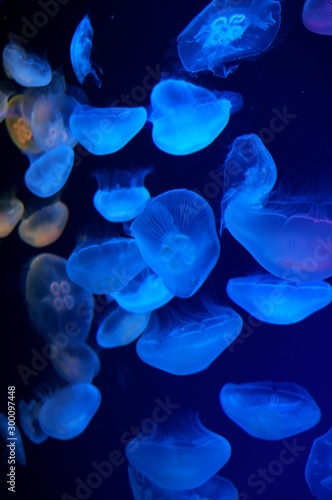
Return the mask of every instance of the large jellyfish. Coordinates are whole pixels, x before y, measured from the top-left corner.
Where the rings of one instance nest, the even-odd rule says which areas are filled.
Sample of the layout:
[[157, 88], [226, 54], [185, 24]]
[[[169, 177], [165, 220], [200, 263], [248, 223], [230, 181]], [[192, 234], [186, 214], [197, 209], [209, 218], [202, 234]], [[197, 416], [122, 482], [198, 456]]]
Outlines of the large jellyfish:
[[77, 346], [68, 346], [62, 349], [58, 349], [56, 345], [52, 345], [53, 353], [51, 360], [53, 366], [59, 375], [70, 384], [87, 382], [91, 383], [92, 379], [97, 375], [100, 369], [100, 362], [97, 354], [86, 344], [84, 343]]
[[24, 400], [20, 400], [18, 407], [18, 411], [21, 425], [22, 429], [25, 434], [33, 443], [38, 444], [42, 443], [46, 440], [48, 436], [43, 432], [39, 424], [39, 414], [43, 401], [41, 400], [37, 402], [35, 399], [32, 399], [28, 404]]
[[332, 427], [325, 434], [315, 439], [311, 448], [305, 470], [305, 478], [312, 494], [313, 495], [320, 500], [331, 500], [332, 496]]
[[[8, 416], [6, 416], [2, 413], [0, 413], [0, 436], [4, 439], [5, 443], [4, 463], [9, 467], [13, 466], [15, 467], [16, 462], [22, 466], [26, 466], [26, 458], [23, 444], [21, 434], [12, 415], [13, 411], [15, 413], [15, 405], [11, 405], [10, 400], [8, 403]], [[14, 390], [15, 395], [15, 386], [9, 386], [7, 391]], [[9, 476], [8, 483], [10, 484], [11, 479]], [[15, 480], [14, 485], [15, 487]]]
[[47, 60], [40, 57], [35, 54], [30, 54], [18, 43], [12, 40], [5, 46], [2, 54], [3, 66], [7, 77], [13, 79], [20, 85], [27, 87], [40, 87], [48, 85], [51, 81], [52, 77], [52, 73], [51, 68]]
[[305, 27], [309, 30], [317, 34], [326, 35], [332, 35], [332, 4], [331, 0], [306, 0], [303, 7], [302, 16], [302, 20]]
[[206, 89], [181, 80], [170, 79], [159, 83], [153, 89], [151, 96], [151, 103], [152, 111], [149, 119], [153, 124], [152, 136], [154, 144], [161, 150], [172, 155], [187, 155], [198, 151], [206, 147], [214, 141], [226, 126], [230, 116], [242, 107], [242, 98], [240, 94], [225, 91], [219, 92], [213, 92]]
[[230, 457], [232, 448], [226, 439], [203, 426], [196, 414], [189, 414], [186, 418], [177, 415], [172, 417], [172, 421], [162, 425], [156, 425], [154, 430], [148, 434], [138, 435], [127, 445], [125, 450], [128, 461], [141, 474], [161, 488], [169, 490], [186, 490], [199, 487], [211, 478], [217, 471], [223, 467]]
[[246, 58], [256, 56], [265, 51], [270, 47], [278, 32], [280, 24], [280, 16], [281, 10], [279, 1], [269, 0], [246, 0], [238, 2], [231, 2], [227, 0], [212, 0], [189, 24], [178, 37], [178, 52], [183, 65], [186, 70], [193, 73], [205, 70], [210, 70], [217, 76], [226, 77], [238, 67], [224, 64]]
[[0, 238], [6, 237], [11, 233], [22, 217], [24, 212], [24, 207], [23, 203], [14, 196], [0, 198]]
[[162, 278], [169, 291], [174, 295], [184, 298], [192, 296], [204, 282], [214, 267], [219, 257], [220, 246], [216, 231], [214, 215], [210, 206], [200, 195], [185, 189], [179, 189], [166, 192], [151, 200], [143, 212], [136, 218], [131, 226], [131, 231], [137, 242], [143, 257], [148, 265], [156, 274]]
[[220, 393], [220, 402], [225, 414], [251, 436], [265, 440], [280, 440], [303, 432], [315, 426], [320, 420], [321, 412], [314, 400], [304, 388], [294, 383], [263, 381], [236, 385], [231, 383], [224, 385]]

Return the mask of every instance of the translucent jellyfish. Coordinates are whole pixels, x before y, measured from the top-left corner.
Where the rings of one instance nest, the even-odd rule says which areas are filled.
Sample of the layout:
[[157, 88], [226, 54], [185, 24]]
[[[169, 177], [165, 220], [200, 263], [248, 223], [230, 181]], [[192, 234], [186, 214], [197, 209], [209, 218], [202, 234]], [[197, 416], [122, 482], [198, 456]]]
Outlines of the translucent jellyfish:
[[243, 322], [241, 317], [230, 308], [210, 302], [206, 302], [192, 309], [186, 309], [184, 304], [179, 312], [172, 308], [164, 318], [163, 313], [159, 316], [155, 313], [152, 317], [147, 329], [139, 339], [136, 346], [138, 356], [149, 365], [175, 375], [186, 375], [199, 372], [206, 369], [237, 337], [242, 330]]
[[153, 171], [150, 167], [145, 169], [138, 169], [127, 171], [113, 170], [112, 175], [107, 171], [101, 171], [96, 174], [99, 187], [93, 198], [93, 202], [96, 209], [105, 219], [111, 222], [124, 222], [132, 220], [144, 209], [147, 202], [150, 198], [150, 193], [143, 185], [146, 175]]
[[2, 54], [3, 66], [7, 77], [15, 80], [20, 85], [27, 87], [40, 87], [48, 85], [51, 81], [52, 77], [52, 70], [47, 60], [40, 57], [35, 54], [29, 53], [20, 45], [12, 39], [5, 47]]
[[172, 155], [187, 155], [203, 149], [213, 142], [227, 125], [230, 115], [238, 111], [242, 105], [242, 98], [240, 94], [229, 92], [213, 92], [185, 81], [171, 79], [158, 83], [154, 88], [151, 95], [152, 112], [149, 119], [153, 124], [152, 136], [154, 144], [161, 150]]
[[26, 243], [34, 247], [39, 248], [44, 247], [51, 244], [59, 239], [63, 231], [68, 219], [68, 209], [66, 205], [60, 201], [58, 201], [35, 212], [27, 218], [22, 221], [19, 226], [18, 231], [20, 238]]
[[127, 445], [125, 450], [128, 461], [138, 472], [160, 488], [171, 490], [186, 490], [196, 488], [208, 481], [216, 472], [223, 467], [230, 457], [232, 448], [226, 439], [203, 426], [197, 415], [190, 414], [186, 418], [177, 415], [163, 425], [156, 425], [154, 430], [148, 434], [138, 435]]
[[14, 91], [8, 88], [5, 87], [8, 87], [4, 84], [0, 84], [0, 123], [3, 121], [7, 114], [8, 106], [8, 100], [10, 96], [14, 94]]
[[60, 376], [70, 384], [87, 382], [91, 383], [93, 379], [98, 373], [100, 369], [100, 362], [97, 354], [86, 343], [76, 346], [68, 346], [60, 350], [56, 345], [52, 345], [53, 354], [51, 358], [52, 365]]
[[270, 47], [278, 32], [280, 24], [280, 2], [272, 0], [246, 0], [239, 2], [231, 2], [227, 0], [214, 0], [197, 15], [181, 33], [178, 37], [178, 51], [182, 64], [187, 71], [195, 73], [204, 70], [210, 70], [217, 76], [226, 77], [238, 67], [224, 64], [259, 55]]
[[70, 174], [74, 160], [74, 150], [70, 147], [64, 145], [46, 152], [35, 160], [31, 162], [30, 166], [26, 172], [24, 177], [27, 188], [35, 195], [44, 198], [49, 197], [59, 192], [66, 182]]
[[332, 496], [332, 427], [327, 433], [315, 439], [311, 448], [305, 470], [305, 478], [312, 494], [314, 496], [320, 500], [331, 500]]
[[303, 387], [293, 383], [264, 381], [236, 385], [229, 383], [223, 386], [220, 393], [220, 402], [225, 414], [251, 436], [265, 440], [280, 440], [303, 432], [315, 426], [320, 420], [321, 412], [313, 399]]
[[101, 395], [99, 389], [88, 383], [81, 383], [68, 386], [60, 390], [46, 401], [41, 408], [39, 414], [39, 424], [45, 434], [56, 439], [63, 440], [68, 440], [76, 437], [84, 431], [99, 408], [101, 401]]
[[330, 0], [306, 0], [303, 7], [302, 16], [302, 20], [305, 27], [309, 30], [317, 34], [326, 35], [332, 35], [332, 5]]
[[[26, 463], [26, 458], [22, 440], [20, 431], [17, 426], [15, 421], [0, 413], [0, 436], [4, 439], [6, 448], [4, 454], [4, 463], [8, 466], [15, 466], [16, 463], [25, 467]], [[14, 409], [9, 411], [15, 411], [15, 407], [12, 408]], [[11, 478], [8, 477], [8, 484]], [[14, 484], [15, 487], [15, 481]]]
[[41, 152], [40, 148], [37, 145], [34, 140], [31, 128], [30, 117], [28, 117], [24, 111], [23, 104], [25, 96], [22, 94], [13, 96], [9, 101], [8, 104], [7, 114], [5, 120], [7, 130], [14, 144], [22, 151], [27, 154], [37, 154]]
[[332, 287], [326, 282], [322, 281], [306, 283], [296, 283], [282, 280], [270, 275], [253, 275], [253, 276], [234, 278], [229, 280], [226, 288], [228, 296], [237, 304], [248, 312], [252, 316], [262, 321], [267, 323], [284, 325], [299, 322], [315, 312], [328, 305], [332, 300]]
[[82, 145], [91, 153], [95, 155], [107, 155], [119, 151], [142, 129], [146, 122], [147, 116], [147, 112], [143, 107], [125, 108], [94, 108], [87, 105], [77, 105], [70, 118], [70, 129], [73, 135], [78, 141]]
[[147, 266], [142, 257], [136, 241], [130, 238], [113, 238], [107, 241], [99, 243], [92, 243], [88, 241], [76, 248], [70, 256], [68, 260], [66, 269], [69, 277], [76, 283], [84, 287], [92, 293], [97, 294], [110, 294], [123, 288], [138, 274]]
[[128, 345], [137, 339], [142, 333], [148, 325], [150, 318], [150, 312], [144, 313], [134, 313], [126, 311], [118, 306], [107, 315], [99, 326], [96, 339], [99, 346], [105, 348], [113, 348]]
[[28, 404], [24, 400], [20, 400], [18, 407], [18, 411], [21, 425], [24, 433], [33, 443], [38, 444], [42, 443], [46, 440], [48, 436], [43, 432], [39, 424], [39, 413], [43, 402], [41, 399], [38, 403], [36, 400], [32, 399]]
[[162, 278], [166, 286], [173, 295], [185, 298], [192, 296], [204, 282], [214, 267], [219, 257], [220, 245], [216, 232], [214, 215], [210, 206], [200, 195], [185, 189], [179, 189], [166, 192], [151, 200], [145, 209], [134, 221], [131, 226], [131, 231], [138, 244], [143, 257], [147, 264], [158, 276]]
[[[90, 59], [92, 48], [93, 30], [88, 14], [79, 22], [72, 39], [70, 49], [70, 56], [74, 72], [81, 85], [90, 73], [99, 89], [101, 87], [102, 83], [97, 74], [90, 61]], [[102, 73], [101, 69], [97, 67], [100, 73]]]
[[61, 346], [76, 346], [83, 343], [86, 339], [90, 328], [93, 314], [93, 299], [91, 294], [68, 278], [66, 271], [66, 260], [53, 254], [44, 253], [35, 257], [30, 264], [26, 280], [26, 299], [30, 316], [39, 333], [45, 336], [57, 345], [57, 338], [61, 337]]
[[7, 237], [13, 230], [23, 216], [24, 211], [24, 207], [23, 203], [14, 196], [9, 197], [3, 197], [0, 201], [0, 238]]

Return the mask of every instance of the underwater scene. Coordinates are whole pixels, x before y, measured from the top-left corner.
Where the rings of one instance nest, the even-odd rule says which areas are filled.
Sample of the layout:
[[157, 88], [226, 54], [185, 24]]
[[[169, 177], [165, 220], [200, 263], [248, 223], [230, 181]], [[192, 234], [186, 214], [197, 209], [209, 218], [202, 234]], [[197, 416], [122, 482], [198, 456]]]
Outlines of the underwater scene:
[[0, 201], [1, 307], [1, 385], [0, 389], [1, 499], [81, 500], [332, 500], [332, 179], [331, 100], [332, 6], [331, 0], [207, 0], [157, 2], [125, 0], [2, 0], [0, 4], [1, 38], [0, 115], [1, 172]]

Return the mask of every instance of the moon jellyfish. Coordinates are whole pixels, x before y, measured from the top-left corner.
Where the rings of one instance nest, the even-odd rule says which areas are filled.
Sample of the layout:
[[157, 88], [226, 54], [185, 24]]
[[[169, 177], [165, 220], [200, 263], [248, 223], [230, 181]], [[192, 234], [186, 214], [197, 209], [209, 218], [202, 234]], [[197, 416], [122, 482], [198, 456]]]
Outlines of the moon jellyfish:
[[63, 440], [68, 440], [76, 437], [84, 431], [99, 408], [101, 401], [101, 395], [99, 390], [94, 386], [88, 383], [81, 383], [68, 386], [60, 390], [46, 401], [41, 408], [39, 414], [39, 424], [45, 434], [56, 439]]
[[20, 85], [27, 87], [40, 87], [48, 85], [51, 81], [52, 77], [52, 70], [47, 60], [40, 57], [35, 54], [28, 54], [24, 48], [13, 40], [11, 40], [5, 47], [2, 54], [3, 64], [4, 70], [7, 77], [15, 80]]
[[27, 188], [35, 195], [44, 198], [49, 197], [57, 193], [65, 184], [70, 174], [74, 160], [74, 150], [70, 147], [64, 145], [46, 152], [35, 160], [31, 162], [30, 166], [26, 172], [24, 177]]
[[[25, 466], [26, 464], [26, 458], [22, 440], [21, 434], [15, 422], [15, 417], [13, 420], [11, 413], [14, 411], [15, 416], [15, 405], [11, 405], [10, 400], [8, 403], [8, 416], [6, 416], [2, 413], [0, 413], [0, 436], [4, 439], [6, 448], [4, 454], [4, 463], [9, 467], [15, 466], [16, 462], [20, 465]], [[9, 477], [7, 483], [11, 486], [15, 486], [15, 480], [13, 485], [11, 485], [11, 478], [9, 473]], [[11, 388], [15, 391], [15, 386], [8, 386], [8, 392]]]
[[[73, 69], [78, 81], [82, 84], [88, 75], [90, 74], [99, 88], [101, 87], [102, 83], [97, 74], [90, 61], [90, 58], [92, 49], [93, 29], [88, 15], [86, 15], [78, 25], [72, 38], [70, 49], [70, 56]], [[97, 67], [101, 73], [102, 73], [101, 69]]]
[[112, 179], [108, 171], [103, 171], [97, 172], [96, 176], [98, 181], [98, 189], [94, 196], [93, 201], [96, 210], [107, 220], [111, 222], [126, 222], [135, 218], [144, 208], [147, 202], [150, 198], [150, 193], [143, 185], [146, 175], [153, 171], [150, 167], [145, 169], [137, 169], [130, 171], [124, 171], [116, 170], [112, 172]]
[[146, 110], [142, 107], [128, 108], [96, 108], [85, 105], [77, 105], [70, 118], [69, 122], [71, 131], [73, 135], [78, 141], [82, 145], [91, 153], [95, 155], [107, 155], [119, 151], [142, 129], [146, 122], [147, 116]]
[[226, 289], [228, 296], [238, 305], [244, 309], [252, 316], [266, 323], [285, 325], [299, 322], [315, 312], [328, 305], [332, 300], [332, 289], [329, 283], [322, 281], [306, 283], [297, 283], [284, 281], [271, 275], [255, 275], [251, 276], [229, 279]]
[[294, 383], [263, 381], [236, 385], [229, 383], [223, 386], [220, 393], [220, 402], [223, 410], [229, 418], [251, 436], [265, 440], [281, 440], [305, 431], [315, 426], [320, 420], [321, 412], [313, 399], [304, 388]]
[[190, 414], [185, 418], [180, 416], [164, 425], [156, 425], [153, 431], [142, 435], [138, 434], [132, 441], [127, 444], [125, 451], [129, 463], [141, 474], [160, 488], [171, 490], [186, 490], [199, 487], [207, 481], [223, 467], [230, 457], [231, 453], [231, 446], [225, 438], [211, 431], [202, 425], [197, 415]]
[[48, 436], [43, 432], [39, 424], [39, 415], [40, 409], [43, 403], [42, 400], [38, 402], [33, 399], [27, 404], [24, 400], [20, 400], [18, 407], [19, 416], [21, 425], [24, 433], [33, 443], [38, 444], [42, 443], [46, 440]]
[[303, 7], [302, 16], [302, 20], [305, 27], [312, 32], [323, 35], [332, 35], [332, 5], [331, 0], [306, 0]]
[[20, 238], [26, 243], [34, 247], [39, 248], [49, 245], [58, 240], [63, 231], [68, 219], [68, 209], [66, 205], [60, 201], [58, 201], [35, 212], [27, 218], [22, 221], [19, 226], [18, 231]]
[[172, 155], [187, 155], [198, 151], [206, 147], [213, 142], [227, 125], [230, 115], [242, 108], [242, 98], [240, 94], [229, 92], [213, 92], [185, 81], [170, 79], [159, 83], [154, 87], [151, 96], [152, 113], [149, 119], [153, 124], [152, 136], [154, 144], [161, 150]]
[[211, 70], [216, 76], [226, 77], [238, 67], [224, 64], [259, 55], [270, 47], [279, 30], [281, 9], [279, 1], [269, 0], [246, 0], [239, 2], [230, 2], [226, 0], [214, 0], [205, 7], [189, 24], [178, 37], [178, 51], [182, 64], [186, 70], [193, 73], [205, 70]]
[[26, 281], [26, 299], [30, 316], [39, 333], [49, 338], [57, 345], [57, 338], [62, 337], [61, 345], [76, 346], [83, 343], [86, 339], [89, 332], [93, 314], [93, 299], [91, 294], [68, 278], [66, 271], [66, 260], [55, 255], [44, 253], [37, 256], [31, 261]]
[[150, 312], [144, 313], [132, 313], [124, 310], [119, 306], [107, 315], [99, 326], [96, 339], [99, 346], [105, 348], [111, 348], [128, 345], [137, 339], [142, 333], [148, 325], [150, 318]]
[[54, 368], [61, 377], [70, 384], [87, 382], [91, 383], [92, 379], [97, 375], [100, 369], [100, 362], [97, 354], [86, 344], [84, 343], [77, 346], [68, 346], [62, 349], [58, 349], [56, 345], [52, 345], [52, 354], [51, 361]]
[[131, 231], [139, 246], [142, 255], [147, 264], [164, 282], [166, 286], [173, 295], [184, 298], [192, 296], [204, 282], [216, 264], [219, 257], [220, 245], [216, 232], [214, 214], [208, 203], [200, 195], [185, 189], [179, 189], [166, 192], [151, 200], [145, 209], [134, 221], [131, 226]]
[[31, 127], [30, 118], [24, 112], [24, 95], [20, 94], [14, 96], [9, 100], [8, 105], [7, 114], [5, 120], [6, 127], [10, 137], [14, 144], [22, 151], [27, 154], [37, 154], [41, 152], [40, 148], [38, 147], [33, 138]]
[[315, 439], [311, 448], [305, 470], [305, 478], [312, 494], [314, 496], [320, 500], [331, 500], [332, 496], [332, 427], [327, 433]]
[[13, 230], [23, 216], [24, 211], [24, 207], [23, 203], [14, 196], [10, 197], [3, 197], [0, 201], [0, 238], [7, 237]]

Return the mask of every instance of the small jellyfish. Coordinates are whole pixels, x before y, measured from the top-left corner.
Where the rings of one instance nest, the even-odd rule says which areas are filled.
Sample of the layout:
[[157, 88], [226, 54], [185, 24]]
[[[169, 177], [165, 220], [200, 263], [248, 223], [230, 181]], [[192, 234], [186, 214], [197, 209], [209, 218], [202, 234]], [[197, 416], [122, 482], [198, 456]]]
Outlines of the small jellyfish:
[[[8, 417], [1, 413], [0, 414], [0, 436], [5, 440], [4, 462], [8, 467], [13, 466], [17, 463], [22, 466], [26, 466], [26, 458], [23, 444], [21, 434], [12, 415], [15, 414], [15, 405], [11, 405], [9, 400], [8, 405]], [[9, 476], [7, 483], [12, 487], [10, 483], [11, 480]], [[15, 390], [14, 385], [12, 388]], [[8, 389], [8, 391], [11, 387], [11, 385]], [[15, 486], [15, 480], [14, 482], [14, 488]]]
[[62, 349], [58, 349], [56, 345], [52, 345], [53, 354], [51, 358], [52, 365], [59, 375], [70, 384], [74, 384], [86, 382], [91, 383], [93, 379], [98, 373], [100, 369], [100, 362], [97, 354], [86, 344], [84, 343], [77, 346], [68, 346]]
[[159, 487], [168, 490], [187, 490], [199, 487], [206, 482], [223, 467], [230, 457], [231, 453], [231, 446], [225, 438], [207, 429], [200, 421], [197, 415], [190, 414], [185, 417], [177, 415], [172, 417], [172, 421], [162, 425], [156, 425], [152, 432], [139, 434], [127, 444], [125, 451], [128, 461], [137, 471]]
[[81, 383], [68, 386], [60, 390], [53, 396], [46, 400], [42, 406], [39, 413], [39, 423], [41, 428], [45, 434], [56, 439], [63, 440], [68, 440], [76, 437], [84, 431], [99, 408], [101, 401], [101, 395], [99, 390], [94, 386], [88, 383]]
[[320, 500], [331, 500], [332, 496], [332, 428], [330, 428], [328, 432], [321, 436], [315, 439], [311, 448], [305, 470], [305, 478], [312, 494], [314, 496]]
[[9, 197], [3, 197], [0, 201], [0, 238], [7, 237], [13, 230], [23, 216], [24, 211], [24, 207], [23, 203], [14, 196]]
[[96, 209], [105, 219], [111, 222], [126, 222], [132, 220], [144, 209], [147, 202], [150, 198], [150, 194], [143, 184], [146, 175], [153, 171], [150, 167], [145, 169], [137, 169], [130, 171], [124, 171], [116, 170], [112, 172], [112, 177], [108, 171], [101, 171], [96, 174], [99, 187], [93, 198], [93, 202]]
[[14, 91], [11, 89], [5, 84], [1, 82], [0, 85], [0, 123], [3, 121], [7, 114], [8, 108], [8, 101], [10, 97], [14, 94]]
[[58, 201], [37, 211], [21, 222], [18, 228], [18, 232], [21, 239], [26, 243], [34, 247], [39, 248], [44, 247], [51, 244], [59, 239], [63, 231], [68, 219], [68, 209], [66, 205], [60, 201]]
[[19, 416], [22, 429], [24, 433], [33, 443], [38, 444], [42, 443], [46, 440], [48, 436], [43, 432], [39, 424], [39, 415], [40, 409], [43, 403], [43, 400], [37, 401], [33, 399], [27, 404], [24, 400], [20, 400], [18, 407]]
[[27, 154], [38, 154], [42, 152], [34, 141], [31, 127], [30, 118], [24, 111], [24, 105], [25, 95], [23, 94], [12, 96], [8, 102], [8, 107], [5, 122], [10, 138], [20, 150]]
[[161, 150], [172, 155], [188, 155], [203, 149], [213, 142], [227, 125], [230, 115], [238, 111], [242, 106], [242, 98], [240, 94], [229, 92], [213, 92], [185, 81], [170, 79], [159, 83], [154, 88], [151, 95], [151, 103], [152, 111], [149, 119], [153, 124], [152, 136], [154, 144]]
[[194, 73], [210, 69], [216, 76], [226, 77], [238, 67], [224, 64], [259, 55], [270, 47], [278, 32], [280, 24], [281, 11], [280, 2], [272, 0], [246, 0], [238, 2], [231, 2], [227, 0], [213, 0], [188, 25], [177, 38], [179, 55], [184, 68], [188, 71]]
[[265, 440], [281, 440], [305, 431], [315, 426], [320, 420], [321, 412], [314, 400], [304, 388], [294, 383], [263, 381], [236, 385], [231, 383], [224, 385], [220, 392], [220, 402], [223, 410], [229, 418], [251, 436]]
[[312, 32], [323, 35], [332, 35], [332, 5], [331, 0], [306, 0], [303, 7], [302, 16], [302, 20], [305, 27]]
[[48, 85], [51, 81], [52, 77], [52, 70], [47, 60], [40, 57], [35, 54], [28, 54], [25, 49], [15, 41], [11, 40], [5, 47], [2, 54], [3, 66], [7, 77], [15, 80], [20, 85], [27, 87], [40, 87]]
[[142, 255], [147, 264], [164, 282], [166, 286], [173, 295], [184, 298], [192, 296], [204, 282], [216, 264], [219, 257], [220, 246], [216, 231], [213, 211], [207, 202], [199, 195], [194, 192], [184, 189], [179, 189], [166, 192], [149, 201], [146, 208], [134, 221], [131, 226], [131, 231], [139, 246]]
[[142, 129], [146, 122], [147, 116], [147, 112], [143, 107], [127, 108], [96, 108], [85, 105], [77, 105], [71, 116], [69, 121], [71, 133], [89, 152], [95, 155], [107, 155], [119, 151]]
[[[90, 74], [99, 88], [101, 87], [102, 83], [91, 63], [90, 59], [92, 48], [93, 30], [88, 14], [79, 23], [72, 38], [70, 49], [70, 56], [73, 69], [78, 81], [82, 84], [88, 75]], [[97, 67], [98, 71], [102, 74], [101, 68]]]

